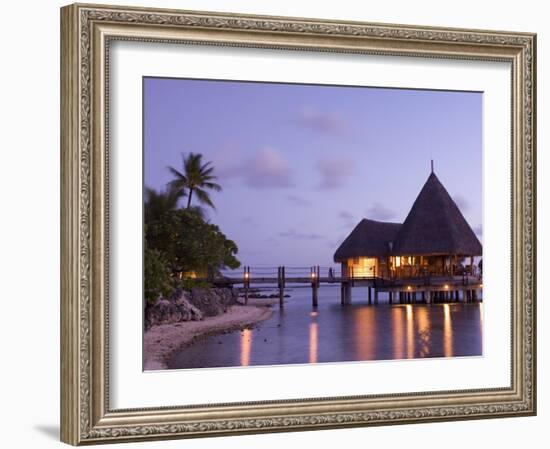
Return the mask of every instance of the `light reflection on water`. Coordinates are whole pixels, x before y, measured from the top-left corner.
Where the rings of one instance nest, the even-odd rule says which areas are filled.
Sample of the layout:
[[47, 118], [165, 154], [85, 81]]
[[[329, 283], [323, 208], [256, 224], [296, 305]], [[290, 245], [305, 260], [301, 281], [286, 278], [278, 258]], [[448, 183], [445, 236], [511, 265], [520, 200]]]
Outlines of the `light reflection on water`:
[[392, 311], [392, 322], [393, 344], [393, 359], [400, 359], [404, 358], [404, 333], [403, 322], [405, 314], [404, 313], [404, 309], [401, 307], [395, 307]]
[[315, 321], [310, 324], [309, 352], [309, 363], [317, 363], [318, 353], [318, 325]]
[[375, 341], [375, 335], [377, 331], [377, 324], [375, 319], [375, 315], [368, 307], [364, 307], [357, 310], [357, 312], [353, 315], [354, 321], [354, 332], [357, 337], [355, 342], [356, 348], [356, 356], [358, 360], [372, 360], [375, 356], [375, 349], [374, 345]]
[[[432, 344], [431, 340], [432, 336], [432, 329], [430, 323], [430, 313], [428, 313], [429, 308], [423, 307], [418, 307], [412, 309], [416, 312], [417, 324], [418, 328], [417, 332], [418, 336], [418, 351], [420, 357], [429, 357], [432, 348]], [[410, 358], [414, 357], [414, 351], [413, 354]]]
[[250, 362], [250, 357], [252, 345], [253, 332], [249, 329], [245, 329], [240, 332], [241, 337], [240, 354], [241, 354], [240, 359], [240, 366], [249, 366]]
[[443, 304], [444, 312], [444, 357], [452, 357], [453, 353], [453, 338], [451, 318], [450, 304]]
[[169, 363], [170, 368], [192, 368], [313, 363], [434, 357], [477, 356], [482, 354], [483, 309], [481, 304], [388, 305], [368, 306], [354, 290], [354, 305], [343, 307], [339, 304], [339, 289], [321, 288], [319, 292], [319, 308], [312, 311], [309, 291], [296, 289], [282, 311], [274, 305], [272, 317], [254, 328], [205, 338], [178, 353]]

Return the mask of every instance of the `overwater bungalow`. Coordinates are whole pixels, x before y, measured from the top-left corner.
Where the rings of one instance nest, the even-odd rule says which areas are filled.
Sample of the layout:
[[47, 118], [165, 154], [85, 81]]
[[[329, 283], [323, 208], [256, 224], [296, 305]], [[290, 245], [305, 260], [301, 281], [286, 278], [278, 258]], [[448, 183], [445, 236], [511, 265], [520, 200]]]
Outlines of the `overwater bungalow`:
[[[421, 285], [425, 288], [432, 278], [436, 284], [439, 278], [446, 289], [453, 291], [457, 283], [473, 278], [481, 286], [481, 279], [474, 262], [474, 257], [482, 255], [482, 246], [476, 235], [443, 185], [432, 171], [403, 223], [382, 222], [363, 218], [334, 253], [334, 261], [341, 264], [343, 276], [357, 281], [365, 280], [367, 286], [372, 284], [371, 280], [379, 280], [378, 287], [385, 285], [390, 293], [394, 287], [400, 289], [405, 288], [414, 291]], [[343, 297], [352, 293], [343, 291]]]

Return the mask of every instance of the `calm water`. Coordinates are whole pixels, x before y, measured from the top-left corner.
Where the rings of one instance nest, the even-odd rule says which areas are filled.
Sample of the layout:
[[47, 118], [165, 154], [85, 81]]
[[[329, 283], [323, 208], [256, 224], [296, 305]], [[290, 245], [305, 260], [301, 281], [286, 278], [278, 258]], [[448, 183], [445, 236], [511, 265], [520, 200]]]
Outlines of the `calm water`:
[[315, 311], [311, 306], [311, 290], [307, 288], [295, 288], [290, 291], [283, 310], [274, 304], [272, 317], [253, 328], [204, 338], [178, 353], [169, 364], [169, 368], [193, 368], [314, 363], [435, 357], [474, 356], [482, 355], [482, 334], [483, 312], [481, 304], [389, 305], [382, 300], [378, 306], [370, 306], [365, 303], [367, 289], [353, 288], [353, 305], [344, 307], [340, 305], [340, 287], [325, 286], [319, 289], [319, 306]]

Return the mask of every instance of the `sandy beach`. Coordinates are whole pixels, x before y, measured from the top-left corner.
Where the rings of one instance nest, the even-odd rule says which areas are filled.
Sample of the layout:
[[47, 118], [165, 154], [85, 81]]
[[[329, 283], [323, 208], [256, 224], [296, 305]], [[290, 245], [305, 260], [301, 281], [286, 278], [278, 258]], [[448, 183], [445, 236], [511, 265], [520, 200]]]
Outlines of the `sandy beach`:
[[206, 318], [200, 321], [190, 321], [154, 326], [144, 334], [144, 370], [161, 370], [167, 368], [166, 362], [174, 352], [179, 350], [200, 337], [217, 333], [241, 329], [262, 321], [270, 317], [272, 313], [271, 307], [272, 301], [258, 299], [249, 301], [249, 305], [232, 305], [227, 312], [221, 315]]

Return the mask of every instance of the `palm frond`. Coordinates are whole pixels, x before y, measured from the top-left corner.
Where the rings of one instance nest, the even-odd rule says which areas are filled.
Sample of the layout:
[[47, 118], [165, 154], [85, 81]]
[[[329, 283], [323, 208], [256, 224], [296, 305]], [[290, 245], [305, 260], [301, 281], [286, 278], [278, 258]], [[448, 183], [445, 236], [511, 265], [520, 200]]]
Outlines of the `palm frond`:
[[219, 184], [211, 182], [205, 182], [201, 184], [204, 187], [218, 192], [222, 191], [222, 187]]
[[167, 167], [167, 168], [174, 177], [178, 180], [182, 180], [187, 181], [187, 176], [176, 169], [170, 166]]
[[208, 193], [204, 190], [200, 188], [195, 188], [194, 192], [196, 196], [201, 203], [209, 206], [214, 209], [215, 209], [215, 207]]
[[222, 190], [221, 186], [214, 182], [218, 178], [214, 174], [214, 165], [209, 161], [203, 164], [203, 154], [191, 152], [187, 154], [182, 153], [182, 172], [172, 167], [167, 167], [174, 178], [167, 185], [182, 195], [188, 195], [188, 209], [190, 207], [194, 192], [196, 192], [196, 196], [199, 202], [215, 209], [213, 202], [205, 189], [212, 190], [218, 192]]

